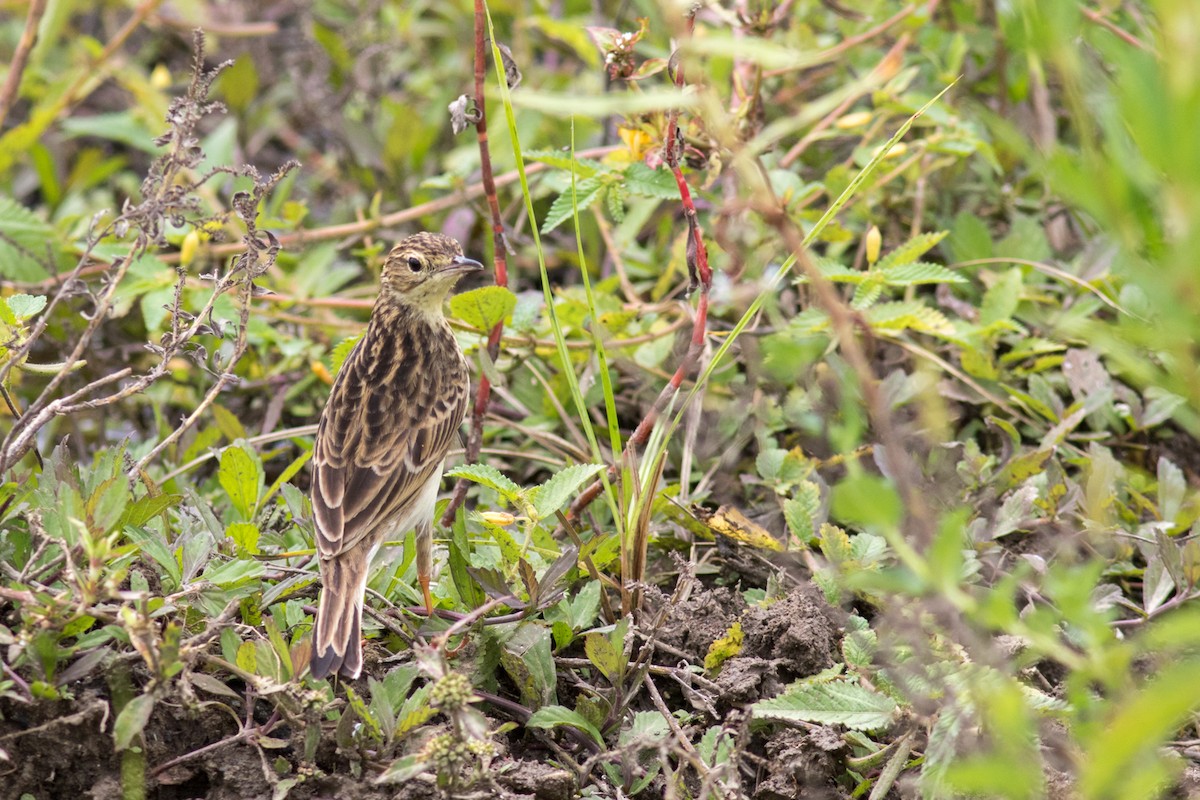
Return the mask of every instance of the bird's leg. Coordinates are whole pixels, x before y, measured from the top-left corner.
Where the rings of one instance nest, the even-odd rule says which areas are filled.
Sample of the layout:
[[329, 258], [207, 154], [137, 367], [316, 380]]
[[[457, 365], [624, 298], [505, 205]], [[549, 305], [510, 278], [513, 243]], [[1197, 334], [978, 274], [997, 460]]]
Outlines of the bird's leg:
[[418, 578], [422, 591], [424, 599], [426, 612], [427, 616], [433, 617], [433, 603], [430, 591], [430, 576], [427, 574], [419, 574]]
[[415, 531], [416, 556], [418, 579], [422, 592], [427, 616], [432, 617], [433, 613], [433, 603], [430, 591], [430, 579], [432, 568], [433, 531], [432, 518], [417, 524]]

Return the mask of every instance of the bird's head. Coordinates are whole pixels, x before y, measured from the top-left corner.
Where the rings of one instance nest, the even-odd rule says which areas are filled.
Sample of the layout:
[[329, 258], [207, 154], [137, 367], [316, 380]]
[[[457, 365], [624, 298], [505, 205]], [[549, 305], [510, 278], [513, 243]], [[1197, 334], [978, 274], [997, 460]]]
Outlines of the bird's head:
[[440, 313], [443, 302], [460, 277], [467, 273], [483, 270], [482, 264], [464, 256], [460, 244], [453, 238], [437, 233], [422, 232], [408, 237], [392, 248], [385, 261], [382, 272], [381, 298], [415, 307], [427, 312]]

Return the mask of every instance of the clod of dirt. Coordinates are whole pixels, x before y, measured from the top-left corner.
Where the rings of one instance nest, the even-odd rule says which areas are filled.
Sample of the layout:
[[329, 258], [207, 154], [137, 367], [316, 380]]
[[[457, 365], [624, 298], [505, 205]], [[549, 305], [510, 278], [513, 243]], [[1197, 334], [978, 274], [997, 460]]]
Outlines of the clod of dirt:
[[[843, 797], [837, 786], [835, 778], [842, 770], [841, 758], [829, 747], [833, 740], [828, 729], [818, 729], [812, 733], [788, 730], [779, 732], [767, 740], [765, 748], [766, 764], [770, 774], [759, 780], [753, 796], [755, 800], [818, 800]], [[839, 745], [841, 738], [833, 734]]]
[[838, 612], [826, 603], [818, 590], [809, 584], [794, 590], [785, 598], [765, 607], [750, 607], [741, 617], [744, 640], [742, 655], [771, 659], [783, 659], [786, 663], [780, 677], [788, 681], [815, 674], [835, 664], [841, 633]]
[[522, 797], [536, 798], [536, 800], [568, 800], [575, 795], [576, 783], [575, 778], [571, 773], [548, 764], [532, 761], [516, 761], [511, 771], [506, 769], [496, 776], [496, 780], [504, 789]]
[[739, 591], [726, 587], [694, 591], [689, 598], [672, 609], [671, 615], [659, 635], [659, 641], [690, 656], [695, 663], [703, 663], [704, 658], [713, 642], [726, 635], [730, 626], [748, 606]]
[[792, 681], [820, 672], [834, 664], [841, 636], [841, 628], [836, 619], [838, 612], [827, 604], [815, 587], [801, 586], [783, 599], [764, 607], [750, 607], [740, 616], [744, 639], [741, 653], [724, 664], [716, 681], [721, 690], [716, 704], [719, 709], [737, 708], [778, 694]]

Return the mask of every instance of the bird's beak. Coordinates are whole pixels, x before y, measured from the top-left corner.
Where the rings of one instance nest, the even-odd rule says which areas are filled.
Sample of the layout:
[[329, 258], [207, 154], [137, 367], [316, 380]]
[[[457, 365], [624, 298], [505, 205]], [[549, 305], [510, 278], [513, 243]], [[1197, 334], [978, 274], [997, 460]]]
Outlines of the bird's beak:
[[479, 262], [473, 259], [463, 256], [456, 256], [444, 267], [440, 271], [443, 273], [456, 274], [462, 274], [484, 270], [484, 266]]

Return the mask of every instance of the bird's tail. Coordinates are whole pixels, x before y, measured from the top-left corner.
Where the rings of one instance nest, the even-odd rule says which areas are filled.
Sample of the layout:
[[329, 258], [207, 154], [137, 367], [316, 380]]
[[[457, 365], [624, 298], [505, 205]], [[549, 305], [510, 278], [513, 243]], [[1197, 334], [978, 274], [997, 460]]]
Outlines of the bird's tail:
[[361, 639], [362, 610], [368, 567], [366, 559], [355, 559], [352, 553], [346, 553], [334, 558], [321, 561], [323, 587], [321, 591], [313, 641], [310, 670], [313, 677], [320, 679], [337, 672], [350, 679], [357, 678], [361, 673], [363, 662]]

